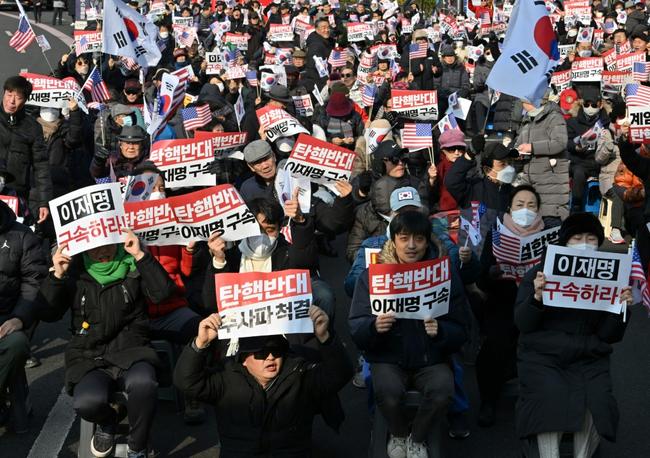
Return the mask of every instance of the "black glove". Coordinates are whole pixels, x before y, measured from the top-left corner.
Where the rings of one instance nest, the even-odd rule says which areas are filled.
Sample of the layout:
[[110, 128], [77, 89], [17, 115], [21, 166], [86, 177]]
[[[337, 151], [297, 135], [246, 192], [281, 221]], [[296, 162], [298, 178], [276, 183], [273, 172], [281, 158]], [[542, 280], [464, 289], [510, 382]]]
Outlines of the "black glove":
[[212, 174], [219, 175], [225, 170], [225, 164], [223, 164], [223, 160], [219, 159], [215, 159], [213, 162], [208, 165], [207, 171]]
[[471, 143], [473, 154], [470, 153], [470, 155], [475, 155], [480, 153], [484, 151], [486, 141], [484, 135], [480, 134], [476, 134], [478, 135], [473, 136], [471, 142]]
[[373, 180], [373, 175], [371, 171], [363, 171], [358, 177], [358, 184], [360, 193], [367, 196], [369, 194], [370, 190]]
[[476, 85], [475, 90], [476, 93], [481, 93], [486, 90], [486, 85], [482, 84], [478, 84], [480, 85]]
[[101, 161], [105, 161], [110, 155], [110, 150], [104, 146], [100, 144], [96, 144], [95, 147], [95, 153], [94, 155], [97, 160], [101, 162]]

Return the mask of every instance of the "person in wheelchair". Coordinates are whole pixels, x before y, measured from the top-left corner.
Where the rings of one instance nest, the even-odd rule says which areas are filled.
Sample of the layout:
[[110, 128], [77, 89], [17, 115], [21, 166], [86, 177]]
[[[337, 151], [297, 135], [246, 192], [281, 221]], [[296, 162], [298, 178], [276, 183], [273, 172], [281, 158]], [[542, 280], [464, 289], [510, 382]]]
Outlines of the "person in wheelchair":
[[[370, 304], [368, 268], [360, 274], [355, 287], [349, 318], [349, 324], [352, 338], [370, 365], [377, 407], [386, 420], [390, 434], [387, 449], [389, 458], [419, 458], [428, 456], [425, 440], [432, 428], [438, 428], [453, 395], [454, 385], [450, 356], [457, 351], [467, 339], [465, 311], [467, 306], [461, 279], [454, 269], [450, 269], [451, 283], [449, 311], [446, 315], [433, 319], [420, 320], [396, 319], [392, 313], [373, 315]], [[420, 211], [408, 211], [395, 215], [389, 226], [389, 239], [384, 246], [379, 258], [379, 264], [409, 264], [445, 256], [444, 248], [431, 234], [431, 226], [426, 216]], [[422, 401], [410, 426], [402, 401], [410, 388], [421, 392]], [[436, 448], [440, 444], [429, 444]]]
[[158, 304], [168, 298], [175, 286], [163, 268], [151, 254], [143, 251], [136, 235], [131, 230], [123, 229], [127, 233], [124, 245], [116, 244], [101, 246], [72, 257], [65, 254], [66, 244], [59, 245], [53, 257], [53, 266], [40, 289], [44, 303], [40, 315], [41, 320], [51, 322], [61, 319], [67, 310], [71, 307], [71, 327], [73, 334], [65, 353], [65, 384], [67, 392], [72, 395], [74, 408], [82, 418], [97, 425], [90, 447], [94, 457], [108, 457], [113, 452], [118, 413], [111, 403], [116, 391], [125, 391], [128, 400], [126, 404], [129, 423], [128, 458], [145, 458], [147, 454], [147, 443], [157, 404], [157, 382], [155, 367], [160, 365], [156, 353], [149, 345], [149, 322], [146, 299]]

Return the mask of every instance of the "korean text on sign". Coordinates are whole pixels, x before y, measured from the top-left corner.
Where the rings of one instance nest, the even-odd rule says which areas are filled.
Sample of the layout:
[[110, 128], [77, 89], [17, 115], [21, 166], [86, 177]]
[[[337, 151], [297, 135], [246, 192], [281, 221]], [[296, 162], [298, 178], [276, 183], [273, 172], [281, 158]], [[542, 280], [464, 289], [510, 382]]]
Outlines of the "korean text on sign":
[[257, 272], [215, 274], [215, 285], [218, 307], [222, 322], [218, 335], [220, 339], [237, 338], [253, 336], [296, 333], [313, 333], [313, 324], [307, 313], [312, 302], [312, 294], [309, 270], [286, 270], [267, 273]]
[[451, 278], [449, 260], [448, 256], [444, 258], [409, 264], [370, 264], [369, 269], [369, 288], [372, 313], [376, 315], [388, 313], [393, 313], [397, 318], [412, 319], [434, 318], [448, 313], [451, 288]]
[[171, 188], [199, 186], [212, 186], [216, 184], [216, 175], [209, 173], [209, 166], [214, 160], [213, 145], [212, 140], [181, 139], [179, 140], [164, 140], [155, 142], [151, 151], [150, 158], [162, 172], [166, 187]]
[[303, 177], [308, 178], [313, 182], [325, 184], [334, 182], [342, 179], [347, 181], [350, 177], [355, 154], [348, 150], [310, 136], [302, 133], [297, 139], [291, 154], [285, 166], [285, 170], [290, 171], [294, 177]]

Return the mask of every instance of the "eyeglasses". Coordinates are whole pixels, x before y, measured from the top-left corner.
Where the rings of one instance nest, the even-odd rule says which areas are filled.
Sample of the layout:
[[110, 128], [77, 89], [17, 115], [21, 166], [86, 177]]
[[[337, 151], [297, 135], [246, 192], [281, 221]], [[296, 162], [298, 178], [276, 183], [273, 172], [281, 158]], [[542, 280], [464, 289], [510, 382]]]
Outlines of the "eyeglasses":
[[123, 91], [128, 95], [138, 95], [140, 92], [140, 90], [136, 89], [130, 89]]
[[285, 349], [279, 348], [265, 348], [253, 353], [254, 359], [259, 360], [266, 360], [271, 353], [275, 358], [280, 358], [285, 356], [287, 352]]
[[403, 157], [399, 156], [394, 156], [385, 158], [383, 159], [385, 160], [383, 161], [393, 163], [391, 164], [396, 165], [403, 161]]
[[342, 78], [349, 78], [353, 77], [353, 73], [343, 73], [341, 74]]
[[455, 153], [463, 154], [466, 152], [466, 148], [457, 146], [453, 146], [448, 148], [443, 148], [444, 151], [452, 153], [457, 152]]
[[78, 65], [88, 65], [88, 62], [83, 60], [78, 59], [75, 64]]
[[587, 101], [583, 102], [583, 106], [586, 108], [590, 108], [588, 107], [594, 108], [598, 108], [598, 103], [596, 102], [585, 102]]

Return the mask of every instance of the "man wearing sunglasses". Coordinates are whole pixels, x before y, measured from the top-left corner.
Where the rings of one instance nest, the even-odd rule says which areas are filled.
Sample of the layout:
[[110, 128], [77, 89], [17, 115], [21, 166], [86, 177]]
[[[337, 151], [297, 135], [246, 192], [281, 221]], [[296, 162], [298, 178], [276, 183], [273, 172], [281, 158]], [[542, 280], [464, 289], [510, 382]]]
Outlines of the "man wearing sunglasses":
[[206, 367], [209, 345], [217, 338], [221, 321], [219, 314], [212, 314], [200, 323], [197, 337], [184, 350], [176, 365], [173, 382], [189, 396], [214, 405], [221, 442], [220, 457], [245, 456], [311, 456], [311, 435], [314, 416], [321, 411], [321, 404], [336, 395], [351, 378], [353, 371], [351, 362], [339, 338], [329, 332], [329, 319], [323, 310], [312, 305], [309, 310], [321, 359], [318, 363], [312, 363], [291, 354], [288, 341], [282, 335], [240, 338], [238, 355], [234, 358], [227, 358], [216, 372], [207, 372]]

